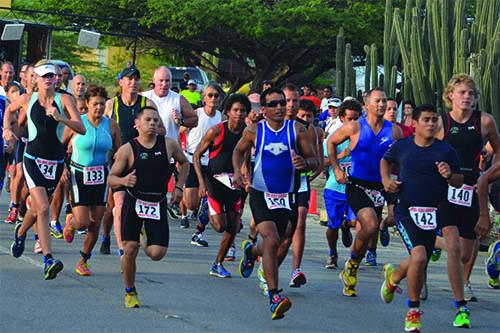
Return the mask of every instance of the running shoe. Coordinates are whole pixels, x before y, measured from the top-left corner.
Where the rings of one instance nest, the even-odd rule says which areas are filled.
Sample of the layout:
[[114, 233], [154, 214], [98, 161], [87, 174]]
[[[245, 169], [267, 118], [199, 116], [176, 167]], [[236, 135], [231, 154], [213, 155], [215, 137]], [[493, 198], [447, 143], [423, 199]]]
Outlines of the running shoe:
[[353, 237], [349, 226], [344, 223], [342, 223], [341, 226], [341, 237], [343, 245], [347, 248], [351, 247], [353, 241]]
[[39, 239], [35, 239], [34, 248], [33, 252], [36, 254], [41, 254], [43, 252], [40, 240]]
[[384, 265], [382, 273], [384, 278], [384, 281], [381, 287], [380, 294], [381, 298], [384, 303], [391, 303], [393, 300], [395, 291], [396, 292], [401, 293], [401, 289], [395, 284], [391, 282], [392, 280], [392, 276], [394, 271], [394, 267], [389, 263], [388, 263]]
[[167, 205], [167, 211], [170, 217], [170, 218], [175, 219], [179, 219], [181, 215], [180, 216], [179, 206], [177, 205], [172, 205], [174, 206]]
[[360, 265], [355, 263], [348, 259], [345, 263], [344, 269], [339, 273], [339, 277], [343, 284], [343, 295], [350, 297], [356, 297], [356, 292], [355, 287], [357, 283], [357, 272]]
[[63, 263], [59, 260], [55, 260], [54, 258], [50, 258], [45, 261], [44, 272], [44, 279], [47, 280], [55, 279], [58, 273], [64, 268]]
[[365, 263], [366, 266], [375, 266], [377, 265], [376, 258], [376, 253], [371, 251], [367, 251], [367, 253]]
[[420, 333], [421, 331], [421, 322], [420, 318], [423, 313], [423, 312], [418, 309], [410, 309], [407, 313], [405, 319], [405, 331], [409, 332]]
[[110, 247], [110, 239], [108, 238], [103, 237], [101, 244], [100, 251], [101, 254], [105, 255], [109, 255], [111, 254]]
[[16, 207], [11, 207], [9, 211], [9, 213], [5, 220], [5, 223], [10, 224], [12, 224], [16, 222], [17, 214], [18, 216], [18, 210], [20, 210]]
[[431, 255], [430, 260], [434, 262], [437, 262], [440, 258], [442, 251], [442, 249], [436, 248], [434, 248]]
[[87, 263], [82, 261], [79, 261], [76, 266], [76, 273], [81, 276], [88, 276], [92, 275], [92, 272]]
[[16, 257], [16, 258], [20, 257], [23, 253], [24, 252], [26, 235], [22, 236], [22, 237], [18, 235], [19, 230], [21, 226], [21, 224], [17, 224], [15, 227], [14, 231], [14, 235], [15, 239], [10, 248], [12, 256]]
[[126, 292], [125, 297], [125, 307], [128, 308], [138, 308], [141, 306], [138, 297], [137, 292], [133, 291], [129, 292]]
[[466, 306], [462, 306], [460, 307], [459, 307], [454, 321], [453, 324], [454, 327], [471, 328], [471, 324], [469, 316], [470, 314], [468, 309]]
[[222, 263], [213, 263], [211, 269], [209, 273], [209, 275], [218, 277], [223, 278], [229, 278], [231, 277], [231, 273], [226, 270], [223, 266]]
[[490, 279], [495, 279], [498, 281], [500, 273], [500, 240], [496, 241], [489, 246], [488, 251], [487, 257], [485, 261], [485, 271], [487, 275]]
[[261, 259], [259, 264], [258, 271], [259, 286], [265, 296], [268, 296], [268, 292], [269, 290], [263, 267], [263, 262]]
[[50, 233], [54, 238], [59, 239], [63, 238], [63, 229], [58, 220], [54, 221], [56, 222], [52, 221], [50, 222], [49, 227]]
[[302, 272], [301, 272], [300, 268], [298, 268], [291, 272], [291, 277], [289, 285], [289, 287], [294, 288], [299, 288], [303, 285], [306, 284], [307, 280], [305, 274]]
[[201, 200], [199, 209], [198, 214], [198, 219], [201, 224], [206, 225], [209, 223], [209, 212], [208, 201], [207, 196], [204, 196]]
[[478, 301], [475, 295], [471, 285], [470, 282], [466, 282], [464, 286], [464, 300], [468, 302], [476, 302]]
[[208, 247], [208, 243], [204, 238], [204, 237], [203, 233], [199, 232], [201, 233], [195, 233], [192, 235], [191, 244], [194, 245], [201, 247]]
[[241, 276], [245, 278], [247, 278], [252, 274], [254, 266], [255, 260], [256, 259], [251, 252], [253, 247], [252, 242], [248, 240], [244, 240], [242, 243], [242, 250], [243, 254], [239, 264], [239, 271]]
[[328, 269], [336, 269], [338, 266], [338, 258], [335, 254], [334, 256], [330, 256], [326, 264], [325, 263], [325, 268]]
[[181, 220], [180, 224], [180, 228], [184, 229], [188, 229], [190, 225], [189, 224], [189, 219], [187, 217], [183, 217]]
[[66, 242], [70, 244], [71, 243], [73, 242], [76, 229], [71, 225], [71, 220], [73, 220], [73, 214], [68, 214], [66, 217], [65, 228], [64, 226], [63, 233], [63, 237]]
[[427, 300], [428, 296], [428, 292], [427, 283], [428, 282], [424, 281], [419, 298], [421, 299], [419, 300]]
[[389, 231], [388, 226], [383, 227], [385, 228], [380, 229], [379, 234], [379, 236], [380, 242], [383, 247], [387, 247], [389, 245], [390, 241], [390, 235]]
[[272, 320], [276, 320], [284, 318], [284, 313], [290, 309], [292, 305], [291, 301], [287, 297], [283, 297], [279, 292], [281, 292], [281, 289], [278, 293], [274, 294], [271, 300], [270, 309], [270, 310], [272, 314]]
[[489, 277], [488, 282], [488, 287], [492, 289], [500, 289], [500, 278], [496, 278], [496, 279]]
[[236, 258], [235, 253], [236, 255], [236, 250], [234, 245], [232, 245], [229, 249], [226, 255], [224, 260], [227, 261], [235, 261]]

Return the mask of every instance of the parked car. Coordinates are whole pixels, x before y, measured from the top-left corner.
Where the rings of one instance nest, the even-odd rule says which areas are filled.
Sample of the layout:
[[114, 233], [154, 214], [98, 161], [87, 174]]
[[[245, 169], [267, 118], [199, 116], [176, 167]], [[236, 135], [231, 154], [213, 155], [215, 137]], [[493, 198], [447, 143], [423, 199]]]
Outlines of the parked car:
[[172, 74], [171, 83], [171, 87], [175, 87], [180, 88], [180, 84], [183, 80], [184, 73], [189, 73], [190, 79], [197, 81], [197, 90], [202, 92], [207, 85], [208, 85], [209, 81], [208, 77], [205, 71], [198, 67], [168, 67]]

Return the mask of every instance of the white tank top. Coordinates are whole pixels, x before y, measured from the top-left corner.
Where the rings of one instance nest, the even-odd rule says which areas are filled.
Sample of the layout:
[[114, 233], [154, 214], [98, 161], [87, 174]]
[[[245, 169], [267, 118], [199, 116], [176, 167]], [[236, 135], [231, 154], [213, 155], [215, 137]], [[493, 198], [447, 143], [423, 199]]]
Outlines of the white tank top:
[[160, 97], [155, 94], [153, 89], [142, 93], [142, 95], [152, 100], [155, 104], [158, 109], [159, 114], [166, 129], [166, 134], [165, 136], [170, 138], [177, 142], [178, 140], [179, 125], [176, 124], [172, 115], [173, 109], [177, 110], [179, 117], [181, 117], [180, 95], [172, 90], [169, 90], [167, 95], [163, 97]]
[[[210, 128], [216, 125], [221, 122], [221, 111], [216, 110], [215, 114], [212, 118], [206, 114], [203, 107], [197, 109], [196, 112], [198, 116], [198, 126], [190, 130], [187, 136], [186, 155], [189, 162], [192, 163], [192, 157], [194, 152], [198, 146], [201, 142], [203, 138]], [[208, 149], [201, 158], [201, 164], [204, 166], [208, 166], [209, 158]]]

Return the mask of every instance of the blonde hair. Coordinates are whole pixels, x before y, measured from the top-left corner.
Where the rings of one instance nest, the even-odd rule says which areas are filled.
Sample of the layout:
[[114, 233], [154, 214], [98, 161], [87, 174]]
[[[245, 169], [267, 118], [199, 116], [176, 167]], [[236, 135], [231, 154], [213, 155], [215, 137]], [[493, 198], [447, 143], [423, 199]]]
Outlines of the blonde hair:
[[460, 84], [464, 84], [473, 90], [475, 97], [479, 99], [479, 91], [476, 84], [474, 80], [470, 75], [464, 74], [455, 74], [449, 81], [446, 88], [443, 92], [442, 97], [447, 107], [451, 109], [452, 103], [448, 96], [449, 94], [453, 92], [456, 86]]
[[54, 65], [49, 60], [45, 59], [42, 59], [37, 62], [36, 62], [34, 66], [35, 68], [43, 65]]

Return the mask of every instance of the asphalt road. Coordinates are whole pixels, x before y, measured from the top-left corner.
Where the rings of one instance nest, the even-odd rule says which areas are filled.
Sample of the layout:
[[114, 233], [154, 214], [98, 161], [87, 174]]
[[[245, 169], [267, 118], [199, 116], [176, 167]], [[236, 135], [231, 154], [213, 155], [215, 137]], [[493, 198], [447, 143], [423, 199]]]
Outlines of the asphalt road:
[[[310, 216], [307, 228], [307, 240], [302, 270], [306, 273], [308, 280], [306, 285], [299, 289], [288, 288], [291, 265], [289, 257], [280, 269], [280, 284], [294, 304], [284, 319], [272, 322], [267, 299], [260, 293], [256, 271], [248, 280], [238, 276], [237, 261], [224, 265], [234, 276], [228, 280], [209, 276], [208, 272], [217, 252], [220, 236], [210, 229], [206, 232], [209, 248], [195, 247], [189, 243], [193, 229], [181, 230], [177, 220], [170, 223], [170, 246], [166, 258], [159, 262], [153, 262], [141, 252], [138, 258], [138, 269], [136, 285], [142, 305], [141, 309], [125, 309], [123, 303], [124, 289], [117, 255], [100, 256], [98, 247], [89, 263], [94, 273], [92, 277], [79, 277], [74, 271], [84, 236], [77, 235], [73, 244], [69, 245], [62, 240], [53, 240], [54, 256], [63, 261], [65, 268], [54, 281], [44, 281], [41, 256], [33, 253], [33, 232], [29, 232], [24, 256], [16, 259], [8, 253], [13, 237], [13, 226], [0, 223], [0, 332], [201, 332], [403, 332], [406, 309], [406, 284], [402, 283], [403, 295], [396, 295], [393, 304], [385, 305], [379, 298], [382, 264], [386, 262], [396, 263], [407, 254], [400, 239], [393, 238], [388, 248], [378, 248], [378, 267], [360, 267], [357, 298], [343, 297], [337, 270], [324, 270], [327, 251], [324, 227], [318, 225], [316, 217]], [[421, 306], [424, 332], [448, 332], [460, 330], [452, 327], [454, 313], [452, 296], [446, 273], [446, 253], [439, 262], [430, 264], [428, 277], [429, 297]], [[471, 332], [500, 332], [500, 290], [487, 289], [484, 271], [484, 253], [480, 253], [471, 281], [479, 302], [470, 304], [472, 327]], [[7, 212], [7, 193], [2, 193], [0, 208], [2, 222]], [[349, 252], [340, 246], [340, 255], [342, 264]], [[238, 245], [247, 236], [246, 226], [237, 239]], [[248, 209], [243, 220], [248, 225]], [[242, 255], [239, 248], [236, 257]]]

